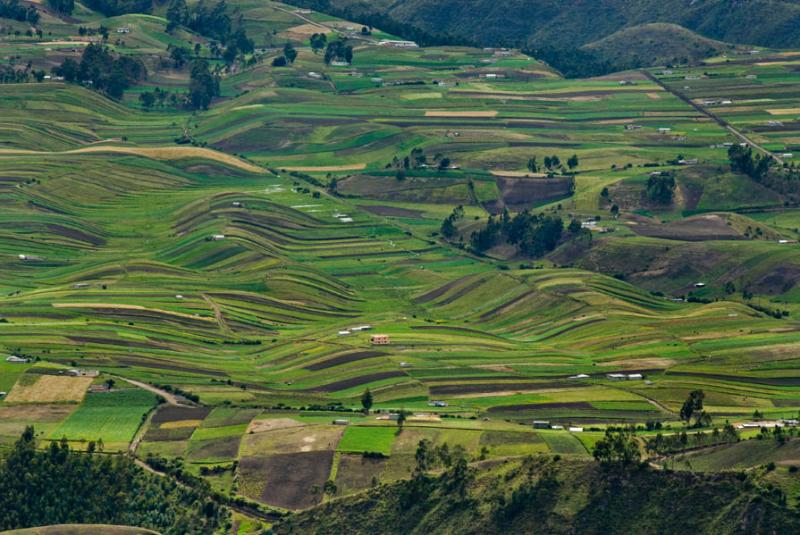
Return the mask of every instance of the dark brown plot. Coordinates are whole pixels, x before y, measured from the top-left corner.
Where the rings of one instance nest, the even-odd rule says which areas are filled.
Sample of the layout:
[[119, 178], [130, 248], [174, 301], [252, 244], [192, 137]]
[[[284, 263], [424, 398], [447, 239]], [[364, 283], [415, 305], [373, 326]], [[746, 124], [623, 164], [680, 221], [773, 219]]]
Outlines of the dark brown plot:
[[476, 393], [487, 393], [511, 391], [523, 391], [545, 389], [563, 388], [567, 386], [580, 388], [587, 385], [572, 384], [568, 385], [563, 382], [557, 382], [535, 383], [530, 382], [522, 383], [494, 383], [472, 384], [455, 384], [430, 386], [430, 394], [434, 396], [441, 396]]
[[373, 214], [382, 216], [393, 217], [422, 218], [423, 216], [423, 211], [415, 210], [391, 206], [379, 205], [357, 205], [361, 208]]
[[321, 489], [329, 475], [334, 454], [331, 450], [271, 455], [267, 457], [246, 457], [240, 460], [239, 468], [241, 477], [245, 480], [265, 480], [265, 485], [260, 496], [250, 496], [268, 504], [294, 510], [306, 508], [316, 505], [321, 501], [322, 492], [314, 492], [315, 485]]
[[359, 351], [343, 354], [324, 361], [314, 363], [305, 367], [306, 370], [313, 371], [317, 371], [326, 369], [345, 364], [362, 360], [369, 359], [386, 355], [386, 353], [378, 351], [367, 350], [365, 351]]
[[319, 386], [308, 390], [312, 391], [333, 392], [349, 389], [360, 385], [391, 378], [402, 377], [408, 377], [405, 373], [398, 371], [388, 371], [359, 376]]

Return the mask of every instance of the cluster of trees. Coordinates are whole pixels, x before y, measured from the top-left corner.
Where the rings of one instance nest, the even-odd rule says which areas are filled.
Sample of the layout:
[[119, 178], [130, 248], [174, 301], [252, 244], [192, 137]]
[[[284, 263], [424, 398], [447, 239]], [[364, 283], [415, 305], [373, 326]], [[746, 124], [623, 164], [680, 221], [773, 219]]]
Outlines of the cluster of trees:
[[464, 209], [462, 205], [459, 205], [453, 210], [449, 216], [445, 218], [441, 226], [440, 231], [444, 237], [449, 239], [455, 237], [457, 230], [456, 223], [464, 217]]
[[609, 464], [612, 463], [624, 465], [635, 463], [640, 460], [641, 454], [638, 443], [632, 430], [624, 428], [622, 429], [607, 429], [604, 437], [595, 444], [593, 451], [593, 456], [597, 461]]
[[680, 416], [681, 420], [694, 427], [704, 427], [710, 425], [712, 420], [710, 414], [704, 410], [704, 401], [705, 395], [703, 390], [695, 390], [690, 392], [683, 404], [680, 411]]
[[[542, 170], [546, 170], [549, 172], [553, 172], [559, 170], [564, 173], [565, 171], [564, 165], [557, 155], [545, 156], [541, 167], [537, 161], [537, 156], [534, 156], [529, 159], [527, 163], [527, 169], [534, 174]], [[567, 159], [566, 165], [570, 171], [574, 170], [579, 164], [579, 160], [578, 155], [574, 154]]]
[[75, 0], [47, 0], [47, 5], [56, 12], [61, 14], [68, 15], [72, 14], [75, 4]]
[[[228, 63], [232, 63], [240, 54], [246, 54], [254, 51], [254, 42], [246, 35], [241, 15], [234, 20], [228, 13], [228, 7], [225, 0], [220, 0], [211, 7], [203, 0], [195, 4], [190, 9], [185, 0], [172, 0], [167, 10], [166, 17], [168, 21], [167, 30], [171, 31], [178, 27], [183, 26], [220, 43], [225, 47], [221, 57]], [[218, 50], [218, 45], [212, 49]]]
[[289, 64], [293, 64], [298, 54], [296, 50], [290, 42], [287, 42], [284, 46], [283, 51], [283, 55], [277, 57], [272, 60], [272, 65], [278, 67], [283, 67]]
[[32, 77], [35, 81], [40, 82], [44, 79], [45, 72], [41, 70], [32, 70], [29, 66], [25, 68], [16, 68], [11, 65], [0, 65], [0, 84], [19, 83], [24, 83], [29, 82]]
[[767, 175], [774, 161], [773, 157], [760, 154], [753, 154], [753, 149], [749, 146], [742, 146], [738, 144], [733, 144], [728, 151], [728, 155], [731, 165], [731, 169], [735, 172], [739, 172], [748, 176], [757, 182], [761, 182]]
[[688, 434], [684, 431], [675, 434], [665, 435], [658, 433], [654, 438], [650, 439], [646, 442], [645, 449], [652, 454], [668, 454], [683, 451], [690, 448], [708, 446], [720, 444], [731, 443], [739, 441], [739, 434], [732, 424], [726, 423], [722, 430], [715, 428], [709, 433], [700, 432]]
[[325, 63], [328, 64], [335, 60], [347, 62], [348, 64], [353, 62], [353, 47], [347, 44], [346, 40], [338, 39], [334, 41], [328, 42], [326, 48], [324, 58]]
[[227, 512], [214, 501], [207, 487], [192, 489], [178, 485], [174, 480], [148, 474], [134, 464], [130, 458], [123, 456], [95, 455], [96, 445], [89, 442], [87, 453], [72, 452], [65, 440], [53, 443], [37, 451], [34, 428], [29, 426], [0, 463], [0, 531], [44, 525], [75, 523], [137, 525], [168, 534], [189, 533], [208, 534], [219, 532], [229, 522]]
[[207, 61], [200, 59], [194, 62], [191, 71], [189, 93], [187, 104], [190, 109], [208, 109], [213, 99], [220, 95], [220, 83], [219, 76], [211, 72]]
[[676, 184], [674, 174], [668, 171], [663, 171], [659, 173], [651, 175], [648, 179], [645, 191], [646, 198], [651, 202], [664, 205], [671, 204], [673, 200]]
[[34, 6], [20, 4], [19, 0], [0, 0], [0, 18], [6, 18], [22, 22], [26, 22], [32, 25], [38, 24], [40, 17], [39, 13]]
[[113, 98], [120, 99], [126, 89], [136, 82], [145, 79], [147, 75], [146, 68], [140, 59], [115, 54], [109, 51], [104, 45], [90, 43], [84, 50], [80, 63], [68, 57], [61, 65], [51, 70], [55, 75], [64, 77], [65, 81], [73, 83], [87, 84], [96, 90], [101, 91]]
[[[482, 253], [500, 243], [508, 243], [517, 246], [518, 253], [533, 258], [539, 257], [555, 249], [562, 237], [564, 226], [562, 219], [558, 216], [541, 214], [535, 215], [526, 210], [517, 214], [512, 218], [505, 209], [503, 214], [497, 218], [490, 216], [485, 227], [472, 233], [470, 243], [473, 250], [478, 253]], [[576, 221], [576, 225], [570, 224], [569, 231], [576, 234], [581, 231], [581, 224]]]
[[610, 62], [594, 53], [577, 47], [563, 48], [548, 46], [522, 48], [522, 53], [544, 61], [559, 71], [567, 78], [582, 78], [607, 74], [614, 71], [614, 67]]
[[314, 33], [310, 38], [310, 46], [315, 55], [321, 50], [325, 48], [327, 44], [327, 38], [326, 34], [322, 33]]
[[83, 3], [88, 7], [103, 14], [108, 17], [116, 16], [129, 13], [150, 13], [153, 3], [151, 0], [85, 0]]

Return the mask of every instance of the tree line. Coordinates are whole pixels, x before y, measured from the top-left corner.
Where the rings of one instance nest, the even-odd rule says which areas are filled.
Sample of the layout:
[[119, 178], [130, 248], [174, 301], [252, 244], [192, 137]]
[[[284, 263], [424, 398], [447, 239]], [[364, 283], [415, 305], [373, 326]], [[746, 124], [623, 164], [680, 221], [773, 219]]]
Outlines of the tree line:
[[229, 14], [228, 6], [225, 0], [220, 0], [211, 6], [203, 0], [189, 7], [185, 0], [172, 0], [167, 10], [166, 17], [168, 22], [167, 31], [171, 33], [174, 29], [182, 26], [219, 43], [223, 46], [222, 59], [227, 63], [232, 63], [239, 55], [254, 52], [254, 43], [247, 35], [245, 30], [242, 16], [237, 14], [233, 17]]
[[97, 454], [95, 443], [88, 443], [87, 454], [71, 451], [66, 440], [52, 442], [41, 450], [37, 450], [34, 428], [28, 427], [7, 455], [0, 460], [0, 531], [46, 525], [72, 523], [133, 525], [157, 530], [165, 535], [217, 533], [229, 524], [229, 513], [213, 500], [209, 486], [192, 488], [181, 486], [170, 478], [156, 476], [145, 472], [126, 456]]

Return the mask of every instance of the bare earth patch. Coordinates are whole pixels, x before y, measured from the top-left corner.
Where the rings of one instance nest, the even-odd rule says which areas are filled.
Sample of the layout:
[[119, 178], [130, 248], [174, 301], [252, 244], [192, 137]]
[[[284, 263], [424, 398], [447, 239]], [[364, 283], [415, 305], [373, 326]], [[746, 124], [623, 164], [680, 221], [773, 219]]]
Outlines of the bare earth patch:
[[303, 426], [301, 422], [288, 418], [274, 418], [276, 419], [257, 420], [253, 420], [249, 425], [247, 429], [247, 433], [257, 433], [279, 429], [285, 429], [287, 428]]

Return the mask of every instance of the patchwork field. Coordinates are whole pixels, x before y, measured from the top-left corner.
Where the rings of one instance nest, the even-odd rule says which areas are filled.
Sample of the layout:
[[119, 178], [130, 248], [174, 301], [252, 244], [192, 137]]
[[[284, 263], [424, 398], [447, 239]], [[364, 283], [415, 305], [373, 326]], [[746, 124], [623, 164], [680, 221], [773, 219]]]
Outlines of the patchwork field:
[[[7, 446], [30, 423], [44, 443], [65, 439], [80, 450], [101, 442], [105, 451], [178, 459], [187, 473], [204, 477], [220, 492], [286, 510], [302, 509], [411, 475], [420, 440], [481, 462], [539, 453], [586, 460], [608, 426], [637, 425], [641, 443], [660, 428], [668, 436], [684, 430], [679, 411], [689, 392], [702, 388], [713, 427], [752, 420], [754, 411], [767, 420], [796, 418], [800, 409], [800, 212], [796, 187], [762, 183], [731, 169], [727, 148], [746, 139], [790, 170], [800, 146], [796, 65], [774, 50], [707, 60], [705, 65], [631, 71], [593, 79], [566, 79], [542, 62], [515, 50], [447, 46], [403, 48], [378, 44], [393, 37], [374, 27], [368, 36], [354, 23], [272, 2], [233, 1], [258, 49], [227, 68], [206, 37], [179, 29], [167, 34], [164, 4], [150, 14], [105, 18], [84, 8], [74, 16], [82, 24], [131, 25], [130, 36], [109, 42], [114, 51], [142, 59], [151, 75], [115, 101], [85, 86], [52, 80], [0, 85], [0, 355], [23, 355], [30, 363], [0, 362], [0, 445]], [[208, 110], [190, 111], [171, 103], [144, 109], [139, 95], [156, 87], [179, 93], [187, 90], [191, 67], [160, 66], [169, 45], [200, 45], [198, 54], [220, 72], [221, 93]], [[565, 234], [546, 255], [526, 256], [510, 241], [478, 252], [471, 247], [472, 233], [524, 211], [561, 218]], [[0, 65], [15, 55], [46, 71], [85, 45], [73, 22], [49, 16], [41, 39], [10, 32], [0, 37]], [[676, 467], [695, 470], [744, 470], [773, 460], [788, 467], [800, 461], [795, 446], [777, 450], [754, 439], [676, 458]], [[317, 32], [344, 36], [354, 45], [352, 65], [328, 65], [307, 39]], [[654, 202], [647, 191], [652, 174], [675, 179], [670, 203]], [[271, 64], [289, 39], [298, 57], [285, 67]], [[444, 236], [443, 220], [460, 212], [452, 235]], [[532, 421], [543, 420], [562, 429], [533, 430]], [[70, 369], [97, 372], [97, 376], [68, 377]], [[363, 413], [362, 397], [368, 388], [372, 401]], [[388, 336], [388, 345], [372, 343], [377, 334]]]

